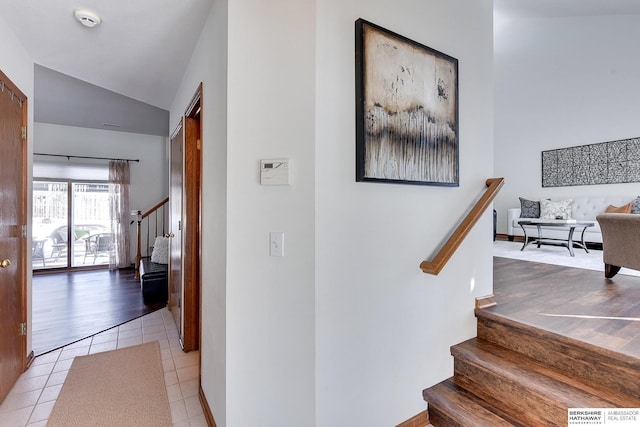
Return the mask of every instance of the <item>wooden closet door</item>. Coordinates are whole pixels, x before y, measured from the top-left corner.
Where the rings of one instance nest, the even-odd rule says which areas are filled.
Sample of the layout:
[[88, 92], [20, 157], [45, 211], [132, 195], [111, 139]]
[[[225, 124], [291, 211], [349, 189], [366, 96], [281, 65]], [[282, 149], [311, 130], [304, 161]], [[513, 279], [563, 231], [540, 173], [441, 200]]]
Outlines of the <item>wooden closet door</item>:
[[171, 255], [170, 266], [170, 287], [169, 306], [179, 331], [182, 347], [185, 352], [199, 349], [199, 324], [200, 290], [199, 277], [200, 259], [199, 252], [200, 218], [200, 122], [196, 119], [185, 117], [182, 124], [171, 141], [170, 216]]
[[181, 340], [183, 334], [182, 311], [183, 302], [182, 267], [183, 254], [182, 231], [182, 217], [183, 203], [182, 199], [183, 191], [183, 167], [184, 162], [183, 153], [184, 135], [182, 122], [171, 140], [170, 161], [170, 189], [169, 206], [170, 219], [169, 234], [170, 238], [169, 289], [169, 307], [179, 331]]
[[199, 349], [199, 336], [200, 286], [199, 282], [200, 260], [199, 248], [200, 244], [200, 185], [201, 165], [200, 150], [200, 125], [198, 120], [190, 117], [185, 117], [184, 126], [185, 142], [183, 180], [183, 244], [183, 301], [182, 318], [183, 324], [182, 341], [184, 352]]

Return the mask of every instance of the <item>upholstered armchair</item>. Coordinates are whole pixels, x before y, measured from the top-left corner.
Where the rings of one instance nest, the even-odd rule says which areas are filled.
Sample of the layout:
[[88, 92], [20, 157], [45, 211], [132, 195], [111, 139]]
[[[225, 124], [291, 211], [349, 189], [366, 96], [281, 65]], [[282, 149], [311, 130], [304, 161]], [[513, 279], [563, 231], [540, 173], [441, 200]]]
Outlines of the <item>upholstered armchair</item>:
[[596, 218], [600, 225], [603, 243], [603, 260], [605, 264], [605, 277], [610, 278], [614, 277], [622, 267], [640, 270], [640, 215], [636, 214], [608, 213], [604, 213], [597, 216]]

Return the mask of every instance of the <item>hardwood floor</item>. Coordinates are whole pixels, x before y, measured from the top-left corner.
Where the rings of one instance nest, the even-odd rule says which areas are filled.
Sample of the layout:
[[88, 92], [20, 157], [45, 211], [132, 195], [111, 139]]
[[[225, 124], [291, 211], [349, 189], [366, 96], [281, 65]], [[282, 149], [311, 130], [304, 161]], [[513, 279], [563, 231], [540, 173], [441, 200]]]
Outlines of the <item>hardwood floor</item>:
[[143, 300], [139, 281], [135, 279], [133, 268], [115, 271], [97, 270], [34, 275], [32, 293], [32, 347], [36, 356], [43, 354], [131, 320], [164, 307], [164, 303], [146, 304]]
[[524, 323], [621, 353], [640, 358], [640, 277], [619, 275], [607, 280], [602, 272], [494, 257], [494, 294], [498, 305], [490, 309], [494, 313]]
[[[477, 336], [451, 347], [454, 364], [453, 376], [424, 390], [423, 397], [428, 403], [428, 417], [433, 426], [567, 426], [567, 420], [577, 420], [577, 424], [604, 424], [612, 413], [615, 418], [619, 408], [640, 408], [640, 277], [620, 275], [606, 280], [604, 272], [494, 257], [494, 294], [497, 305], [476, 308]], [[593, 414], [595, 418], [585, 418], [577, 408], [607, 408]]]

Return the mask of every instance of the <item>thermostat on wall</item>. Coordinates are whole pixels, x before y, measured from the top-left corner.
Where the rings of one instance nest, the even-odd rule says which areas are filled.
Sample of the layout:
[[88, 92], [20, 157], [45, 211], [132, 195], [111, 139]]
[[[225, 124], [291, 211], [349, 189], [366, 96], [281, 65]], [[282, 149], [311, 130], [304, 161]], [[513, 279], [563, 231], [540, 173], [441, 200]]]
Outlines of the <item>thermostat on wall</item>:
[[289, 159], [273, 159], [271, 160], [261, 160], [261, 185], [289, 185]]

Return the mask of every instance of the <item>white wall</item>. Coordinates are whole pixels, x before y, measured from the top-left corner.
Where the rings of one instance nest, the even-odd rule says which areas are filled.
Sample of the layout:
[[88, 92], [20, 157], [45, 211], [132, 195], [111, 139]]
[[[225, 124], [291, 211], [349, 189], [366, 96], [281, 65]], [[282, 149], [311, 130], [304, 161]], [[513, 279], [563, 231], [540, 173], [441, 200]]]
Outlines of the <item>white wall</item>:
[[22, 45], [20, 41], [4, 22], [4, 18], [0, 15], [0, 37], [3, 41], [0, 53], [0, 68], [12, 81], [28, 98], [30, 103], [29, 108], [29, 115], [31, 122], [33, 119], [33, 88], [34, 64], [32, 59]]
[[[430, 259], [433, 253], [483, 190], [485, 180], [492, 176], [492, 2], [471, 0], [435, 1], [330, 0], [318, 2], [317, 35], [316, 210], [316, 393], [318, 426], [393, 426], [426, 409], [421, 393], [423, 389], [452, 375], [452, 360], [448, 347], [475, 335], [474, 298], [492, 292], [491, 223], [487, 212], [439, 276], [425, 275], [418, 267], [422, 259]], [[354, 146], [354, 21], [360, 17], [459, 59], [460, 103], [460, 188], [448, 188], [354, 182], [355, 151]]]
[[594, 17], [518, 19], [496, 18], [495, 49], [495, 175], [505, 177], [505, 185], [494, 204], [498, 212], [499, 232], [506, 233], [506, 216], [508, 207], [519, 207], [518, 196], [533, 199], [544, 197], [560, 198], [581, 195], [613, 195], [628, 196], [629, 200], [640, 194], [638, 183], [545, 188], [541, 187], [541, 151], [558, 148], [583, 145], [640, 136], [637, 101], [640, 96], [640, 80], [638, 76], [640, 58], [637, 54], [637, 41], [640, 37], [640, 16], [605, 16]]
[[205, 26], [201, 34], [170, 111], [170, 129], [174, 129], [178, 124], [198, 86], [202, 82], [202, 162], [201, 273], [201, 385], [218, 426], [223, 427], [227, 425], [227, 377], [226, 373], [227, 349], [226, 341], [227, 313], [227, 111], [227, 0], [214, 0]]
[[[130, 162], [130, 174], [131, 178], [130, 193], [130, 209], [145, 211], [154, 206], [168, 195], [168, 173], [167, 138], [159, 136], [49, 124], [36, 122], [34, 132], [34, 152], [41, 153], [113, 158], [139, 159], [141, 162]], [[38, 155], [37, 160], [50, 161], [55, 158]]]
[[[202, 387], [219, 426], [291, 426], [394, 425], [426, 409], [421, 390], [453, 374], [449, 346], [475, 335], [474, 298], [492, 292], [491, 215], [487, 212], [438, 277], [423, 274], [417, 266], [432, 255], [483, 190], [493, 168], [492, 5], [490, 0], [419, 1], [309, 0], [299, 2], [244, 0], [215, 2], [171, 110], [171, 128], [175, 126], [199, 82], [203, 81], [202, 318]], [[460, 188], [354, 183], [354, 20], [364, 18], [460, 59]], [[289, 157], [292, 167], [290, 187], [259, 186], [259, 159]], [[270, 230], [285, 232], [285, 258], [268, 256]]]
[[[27, 96], [28, 102], [28, 135], [27, 139], [28, 149], [28, 170], [27, 182], [31, 182], [31, 172], [33, 145], [33, 114], [34, 62], [22, 45], [18, 38], [9, 29], [0, 15], [0, 40], [2, 40], [2, 49], [0, 49], [0, 70]], [[31, 308], [32, 273], [31, 268], [27, 268], [27, 323], [28, 327], [27, 336], [27, 355], [32, 351], [31, 340], [32, 323]], [[31, 212], [31, 186], [27, 190], [27, 211]], [[31, 240], [31, 217], [27, 218], [28, 232], [27, 242]], [[31, 267], [31, 251], [27, 250], [27, 265]]]
[[[294, 427], [313, 422], [315, 417], [314, 382], [314, 241], [315, 55], [315, 0], [271, 0], [237, 0], [229, 3], [228, 78], [227, 288], [227, 426], [257, 426]], [[288, 158], [291, 163], [291, 185], [284, 187], [261, 186], [259, 182], [259, 159]], [[284, 231], [285, 257], [269, 257], [269, 231]]]
[[[314, 195], [313, 180], [314, 176], [315, 4], [312, 0], [299, 2], [244, 0], [234, 2], [228, 9], [225, 1], [214, 1], [210, 15], [171, 109], [171, 127], [176, 125], [198, 83], [203, 82], [202, 276], [202, 388], [219, 426], [297, 426], [314, 422]], [[284, 187], [264, 187], [259, 184], [259, 160], [274, 157], [289, 157], [292, 166], [291, 185]], [[269, 231], [283, 231], [285, 235], [285, 258], [269, 257]]]

